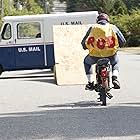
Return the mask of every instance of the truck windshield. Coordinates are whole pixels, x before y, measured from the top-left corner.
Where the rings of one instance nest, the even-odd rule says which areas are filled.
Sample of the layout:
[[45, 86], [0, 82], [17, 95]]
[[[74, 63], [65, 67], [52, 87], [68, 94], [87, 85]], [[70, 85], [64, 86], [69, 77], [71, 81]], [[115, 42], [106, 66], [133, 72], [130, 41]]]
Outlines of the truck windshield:
[[11, 25], [8, 23], [7, 22], [4, 26], [1, 36], [3, 40], [7, 40], [11, 38], [12, 36], [11, 29]]

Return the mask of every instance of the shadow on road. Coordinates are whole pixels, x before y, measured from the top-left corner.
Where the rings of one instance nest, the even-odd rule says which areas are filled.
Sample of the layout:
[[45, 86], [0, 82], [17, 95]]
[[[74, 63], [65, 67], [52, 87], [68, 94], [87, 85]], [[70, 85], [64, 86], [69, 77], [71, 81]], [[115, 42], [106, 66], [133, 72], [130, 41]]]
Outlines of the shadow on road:
[[36, 74], [34, 75], [38, 74], [42, 74], [40, 75], [45, 74], [52, 74], [53, 76], [53, 71], [51, 70], [47, 70], [43, 71], [33, 72], [24, 73], [20, 75], [33, 75]]
[[43, 82], [47, 83], [56, 84], [55, 78], [54, 77], [54, 73], [51, 71], [40, 71], [38, 72], [33, 72], [25, 73], [13, 76], [6, 76], [0, 77], [0, 79], [21, 79], [26, 81], [30, 81]]
[[[16, 140], [23, 139], [51, 139], [51, 138], [55, 140], [60, 139], [66, 140], [79, 139], [79, 140], [84, 139], [90, 139], [102, 137], [114, 137], [129, 136], [133, 136], [140, 135], [140, 118], [139, 120], [140, 112], [140, 106], [124, 105], [126, 106], [113, 106], [103, 107], [79, 108], [63, 109], [51, 110], [47, 110], [36, 112], [13, 113], [4, 114], [0, 114], [0, 139], [6, 140], [7, 139], [12, 139]], [[47, 104], [46, 107], [50, 107]], [[44, 110], [45, 106], [42, 106]], [[75, 104], [75, 106], [80, 103]]]
[[0, 79], [19, 79], [24, 78], [22, 79], [29, 78], [40, 78], [43, 77], [41, 78], [49, 77], [53, 77], [53, 75], [41, 75], [43, 76], [39, 75], [35, 76], [33, 75], [29, 75], [31, 76], [14, 76], [4, 77], [0, 77]]
[[73, 103], [60, 104], [56, 104], [48, 105], [38, 106], [41, 108], [60, 108], [63, 107], [61, 108], [66, 107], [73, 107], [71, 108], [78, 107], [90, 107], [99, 106], [100, 105], [101, 107], [101, 103], [94, 101], [82, 101]]
[[41, 82], [53, 84], [56, 84], [56, 81], [53, 76], [51, 78], [51, 75], [48, 79], [48, 77], [43, 77], [43, 79], [40, 77], [32, 79], [27, 80], [26, 78], [26, 81], [30, 81]]

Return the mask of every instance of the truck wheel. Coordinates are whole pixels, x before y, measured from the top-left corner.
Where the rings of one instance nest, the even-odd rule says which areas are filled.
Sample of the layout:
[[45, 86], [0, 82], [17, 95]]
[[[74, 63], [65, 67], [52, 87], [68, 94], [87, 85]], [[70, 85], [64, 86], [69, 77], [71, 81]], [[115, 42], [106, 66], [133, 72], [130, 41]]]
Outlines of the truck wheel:
[[0, 66], [0, 76], [2, 74], [3, 70], [3, 68], [1, 64]]

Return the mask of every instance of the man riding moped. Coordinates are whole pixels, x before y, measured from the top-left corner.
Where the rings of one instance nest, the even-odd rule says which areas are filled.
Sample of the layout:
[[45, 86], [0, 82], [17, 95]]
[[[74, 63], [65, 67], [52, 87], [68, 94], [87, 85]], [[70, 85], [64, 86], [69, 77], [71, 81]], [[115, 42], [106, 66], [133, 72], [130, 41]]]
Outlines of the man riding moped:
[[97, 63], [97, 61], [101, 58], [107, 58], [109, 59], [112, 66], [112, 84], [113, 84], [115, 89], [120, 89], [120, 84], [118, 79], [119, 71], [119, 60], [117, 52], [118, 48], [124, 46], [124, 45], [126, 42], [126, 41], [123, 35], [119, 29], [114, 25], [109, 23], [109, 17], [108, 15], [104, 13], [100, 13], [98, 17], [97, 18], [97, 23], [93, 25], [93, 26], [89, 28], [81, 43], [83, 47], [84, 50], [88, 49], [89, 50], [89, 54], [84, 58], [84, 65], [86, 76], [87, 76], [88, 84], [86, 84], [85, 89], [88, 90], [94, 90], [94, 85], [93, 76], [92, 65]]

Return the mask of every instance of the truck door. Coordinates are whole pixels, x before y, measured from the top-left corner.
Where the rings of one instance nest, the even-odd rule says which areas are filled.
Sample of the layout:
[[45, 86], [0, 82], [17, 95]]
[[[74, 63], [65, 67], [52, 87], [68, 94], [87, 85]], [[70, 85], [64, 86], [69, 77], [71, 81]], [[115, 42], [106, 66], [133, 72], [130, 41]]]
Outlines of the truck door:
[[15, 42], [17, 47], [16, 48], [15, 54], [16, 56], [16, 67], [20, 69], [26, 69], [39, 68], [43, 68], [45, 64], [45, 61], [44, 56], [45, 58], [44, 49], [44, 44], [43, 28], [42, 22], [38, 21], [34, 22], [29, 21], [31, 22], [20, 22], [22, 23], [17, 22], [15, 27], [16, 27], [15, 31], [16, 35]]
[[13, 24], [9, 22], [10, 23], [5, 23], [2, 28], [1, 34], [0, 49], [0, 64], [3, 68], [5, 70], [11, 70], [15, 68], [15, 56], [14, 45], [13, 30]]

